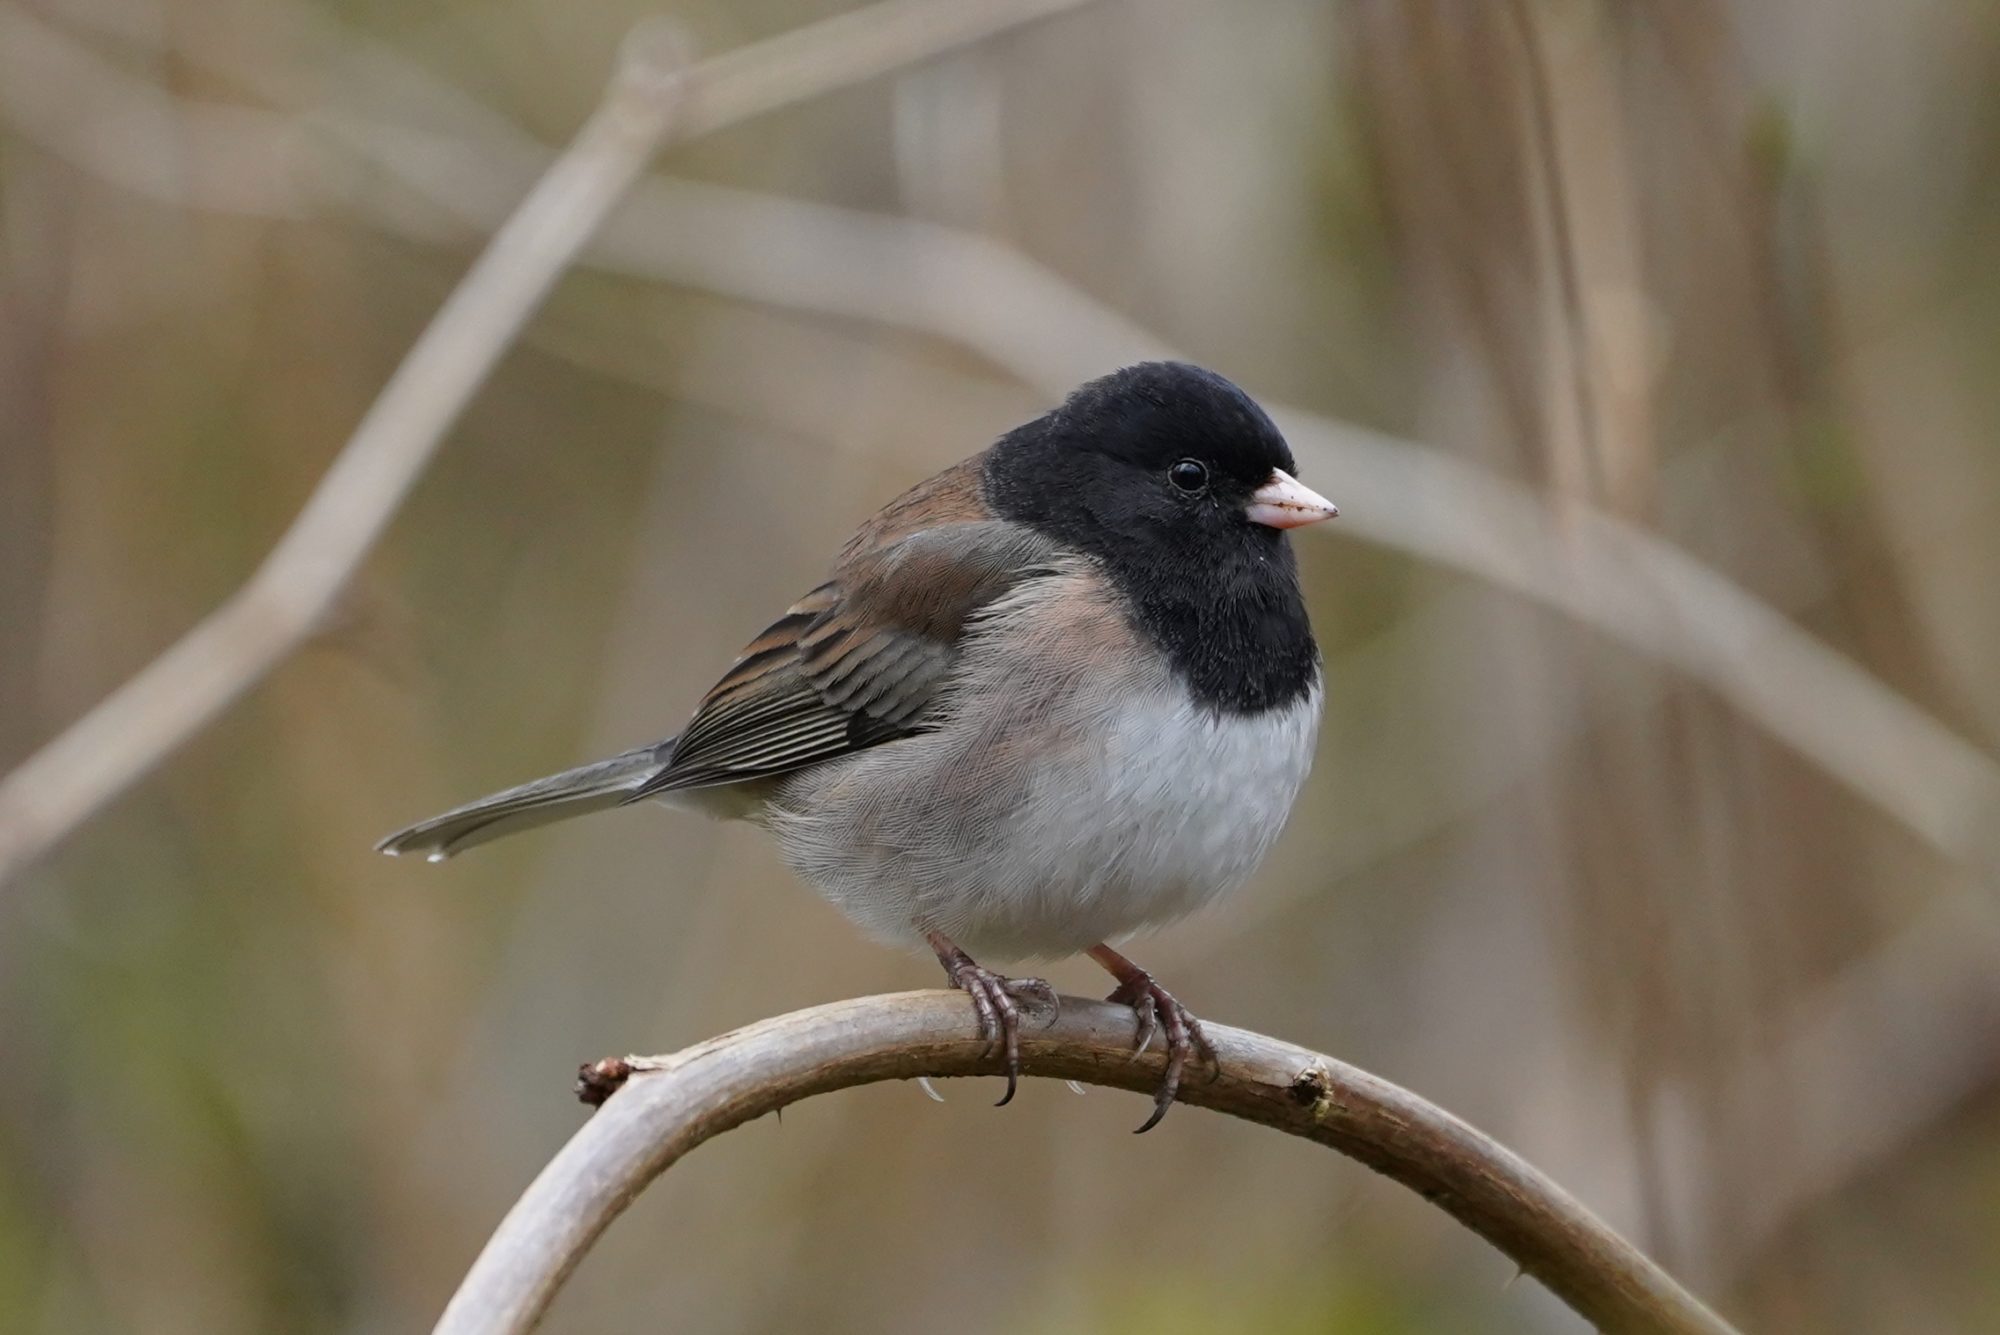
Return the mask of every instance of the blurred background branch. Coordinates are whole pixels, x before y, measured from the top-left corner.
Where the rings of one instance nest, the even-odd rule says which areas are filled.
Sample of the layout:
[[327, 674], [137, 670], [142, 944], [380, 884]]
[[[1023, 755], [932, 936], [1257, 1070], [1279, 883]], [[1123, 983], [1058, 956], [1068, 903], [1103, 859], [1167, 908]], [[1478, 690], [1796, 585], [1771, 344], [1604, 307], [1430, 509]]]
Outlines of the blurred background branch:
[[499, 227], [490, 243], [397, 368], [293, 526], [241, 590], [137, 676], [0, 781], [0, 886], [212, 720], [310, 637], [505, 347], [664, 138], [678, 99], [678, 72], [663, 65], [657, 32], [638, 33], [602, 107]]
[[[722, 1133], [812, 1096], [873, 1082], [995, 1073], [996, 1063], [968, 1022], [965, 998], [952, 992], [931, 991], [854, 999], [767, 1019], [668, 1056], [622, 1059], [624, 1085], [559, 1152], [503, 1220], [437, 1324], [442, 1335], [520, 1335], [538, 1326], [557, 1292], [606, 1228], [652, 1181], [692, 1150]], [[1210, 1022], [1217, 1059], [1211, 1078], [1194, 1080], [1183, 1103], [1222, 1112], [1334, 1148], [1411, 1189], [1486, 1239], [1600, 1330], [1647, 1335], [1731, 1335], [1733, 1328], [1534, 1167], [1461, 1120], [1387, 1081], [1308, 1049]], [[1105, 1002], [1064, 996], [1058, 1014], [1026, 1026], [1022, 1038], [1025, 1072], [1143, 1092], [1164, 1066], [1157, 1049], [1133, 1054], [1131, 1018]]]
[[[0, 886], [207, 724], [309, 638], [510, 341], [680, 120], [679, 138], [691, 138], [1081, 3], [1077, 0], [1009, 0], [1005, 4], [887, 0], [678, 73], [655, 69], [657, 29], [640, 29], [604, 105], [565, 153], [548, 164], [519, 206], [505, 205], [496, 213], [493, 240], [401, 363], [294, 525], [241, 591], [133, 680], [0, 781]], [[29, 85], [52, 92], [67, 75], [110, 77], [23, 11], [9, 9], [9, 46]], [[99, 143], [115, 145], [110, 170], [125, 184], [161, 185], [148, 166], [160, 148], [123, 127], [160, 124], [129, 88], [99, 105], [115, 118], [84, 130]], [[245, 140], [235, 134], [219, 159], [236, 171], [284, 166], [283, 142], [252, 163], [237, 155]], [[242, 129], [225, 111], [218, 121]]]
[[[1991, 830], [2000, 810], [2000, 764], [1719, 572], [1656, 536], [1577, 500], [1559, 506], [1443, 451], [1278, 404], [1273, 411], [1310, 467], [1346, 497], [1349, 534], [1466, 572], [1558, 609], [1635, 650], [1687, 673], [1947, 855], [1988, 878], [2000, 869]], [[687, 180], [649, 177], [612, 216], [584, 260], [614, 273], [827, 315], [899, 326], [959, 342], [1054, 399], [1083, 379], [1140, 359], [1185, 356], [1008, 245], [952, 228]], [[383, 195], [379, 179], [326, 165], [293, 174], [315, 184], [291, 198], [265, 201], [282, 215], [313, 209], [360, 210], [377, 222], [433, 239], [483, 233], [506, 217], [515, 179], [530, 179], [546, 163], [546, 152], [489, 108], [377, 56], [409, 103], [444, 109], [476, 134], [335, 115], [301, 123], [271, 116], [253, 161], [282, 161], [322, 134], [405, 189], [400, 199]], [[89, 143], [131, 142], [86, 127], [90, 106], [126, 107], [120, 116], [155, 124], [178, 113], [128, 86], [107, 97], [75, 96], [75, 77], [118, 78], [69, 49], [49, 64], [68, 73], [47, 88], [74, 105], [43, 107], [29, 120], [81, 141], [74, 155], [89, 164]], [[245, 124], [232, 121], [228, 138], [199, 152], [203, 161], [240, 161]], [[1576, 359], [1585, 356], [1579, 296], [1564, 298]], [[127, 185], [144, 177], [142, 165], [104, 163], [106, 178]], [[172, 202], [208, 206], [178, 186], [152, 184]], [[62, 39], [40, 31], [38, 56]], [[230, 209], [238, 197], [226, 189], [216, 206]], [[433, 211], [413, 220], [412, 197]], [[1585, 389], [1578, 408], [1594, 415]]]

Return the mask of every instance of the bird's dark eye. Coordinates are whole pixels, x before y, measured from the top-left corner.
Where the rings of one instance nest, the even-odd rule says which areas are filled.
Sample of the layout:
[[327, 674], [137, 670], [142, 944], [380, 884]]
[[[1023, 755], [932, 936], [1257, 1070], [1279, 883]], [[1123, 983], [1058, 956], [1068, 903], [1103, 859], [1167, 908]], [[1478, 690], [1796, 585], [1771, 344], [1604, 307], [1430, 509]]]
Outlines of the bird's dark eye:
[[1168, 480], [1179, 490], [1189, 493], [1198, 493], [1206, 487], [1208, 480], [1208, 471], [1205, 465], [1194, 459], [1183, 459], [1173, 464], [1168, 471]]

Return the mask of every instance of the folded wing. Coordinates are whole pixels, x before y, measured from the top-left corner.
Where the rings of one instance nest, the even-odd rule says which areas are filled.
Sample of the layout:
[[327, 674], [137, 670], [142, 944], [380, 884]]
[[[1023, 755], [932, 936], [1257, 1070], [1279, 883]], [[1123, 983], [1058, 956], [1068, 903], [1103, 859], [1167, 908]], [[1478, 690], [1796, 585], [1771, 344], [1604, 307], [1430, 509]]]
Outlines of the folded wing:
[[1050, 542], [1011, 522], [985, 520], [941, 524], [849, 558], [834, 579], [814, 589], [757, 637], [702, 701], [661, 769], [627, 798], [770, 777], [921, 731], [940, 706], [966, 630], [981, 610], [1019, 586], [1056, 570], [1056, 554]]

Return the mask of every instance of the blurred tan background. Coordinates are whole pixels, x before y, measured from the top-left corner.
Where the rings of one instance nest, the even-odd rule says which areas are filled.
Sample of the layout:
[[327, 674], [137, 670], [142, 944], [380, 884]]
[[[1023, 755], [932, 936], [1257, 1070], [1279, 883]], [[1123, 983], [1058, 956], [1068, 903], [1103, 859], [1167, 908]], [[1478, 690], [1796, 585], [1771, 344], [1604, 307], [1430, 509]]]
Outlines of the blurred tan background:
[[[1991, 785], [2000, 702], [2000, 8], [1930, 0], [1888, 6], [1801, 0], [1104, 0], [681, 148], [523, 334], [311, 648], [0, 896], [0, 1330], [28, 1332], [385, 1332], [426, 1328], [507, 1204], [581, 1119], [569, 1073], [603, 1053], [666, 1050], [785, 1008], [937, 982], [935, 966], [869, 945], [787, 875], [755, 832], [650, 810], [589, 819], [426, 868], [371, 854], [382, 832], [471, 795], [674, 731], [699, 692], [875, 505], [1156, 338], [1308, 422], [1303, 475], [1348, 513], [1300, 545], [1331, 684], [1317, 773], [1278, 855], [1244, 896], [1136, 951], [1198, 1012], [1333, 1052], [1431, 1096], [1517, 1147], [1755, 1331], [1958, 1332], [2000, 1328], [2000, 931]], [[230, 593], [268, 549], [490, 228], [595, 103], [637, 2], [0, 0], [0, 766], [25, 758]], [[1540, 1288], [1420, 1199], [1314, 1148], [1186, 1109], [1135, 1141], [1141, 1100], [1036, 1081], [1004, 1112], [985, 1082], [872, 1088], [812, 1102], [703, 1148], [616, 1225], [555, 1307], [554, 1331], [1527, 1332], [1578, 1328]], [[1546, 501], [1512, 539], [1455, 491], [1342, 477], [1344, 423], [1390, 460], [1423, 443]], [[1729, 599], [1623, 597], [1664, 570], [1586, 540], [1606, 516], [1661, 537], [1803, 631], [1786, 657], [1740, 627]], [[700, 51], [729, 50], [843, 8], [794, 0], [672, 4]], [[1601, 576], [1614, 591], [1581, 620], [1549, 606]], [[1446, 569], [1409, 549], [1463, 541], [1472, 555]], [[1559, 553], [1524, 579], [1513, 559], [1522, 540]], [[1073, 961], [1049, 972], [1075, 991], [1106, 985]]]

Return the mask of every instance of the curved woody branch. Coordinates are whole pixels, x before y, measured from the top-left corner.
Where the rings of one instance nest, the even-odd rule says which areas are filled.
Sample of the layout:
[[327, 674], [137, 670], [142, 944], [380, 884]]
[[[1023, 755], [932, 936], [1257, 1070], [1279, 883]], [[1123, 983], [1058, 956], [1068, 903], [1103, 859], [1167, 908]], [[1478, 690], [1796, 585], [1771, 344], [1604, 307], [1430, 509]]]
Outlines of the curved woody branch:
[[[812, 1095], [882, 1080], [996, 1074], [999, 1066], [977, 1038], [963, 994], [930, 990], [843, 1001], [765, 1020], [663, 1058], [630, 1058], [590, 1067], [629, 1077], [536, 1179], [493, 1235], [435, 1329], [442, 1335], [529, 1331], [538, 1323], [558, 1289], [600, 1234], [650, 1181], [703, 1141]], [[1607, 1331], [1726, 1335], [1733, 1329], [1655, 1264], [1535, 1168], [1466, 1123], [1387, 1081], [1306, 1049], [1224, 1025], [1208, 1024], [1220, 1061], [1214, 1080], [1190, 1079], [1181, 1100], [1305, 1138], [1339, 1151], [1417, 1191], [1493, 1244], [1585, 1318]], [[1146, 1092], [1158, 1082], [1161, 1053], [1132, 1054], [1133, 1018], [1128, 1008], [1065, 996], [1059, 1017], [1022, 1033], [1026, 1073]]]

